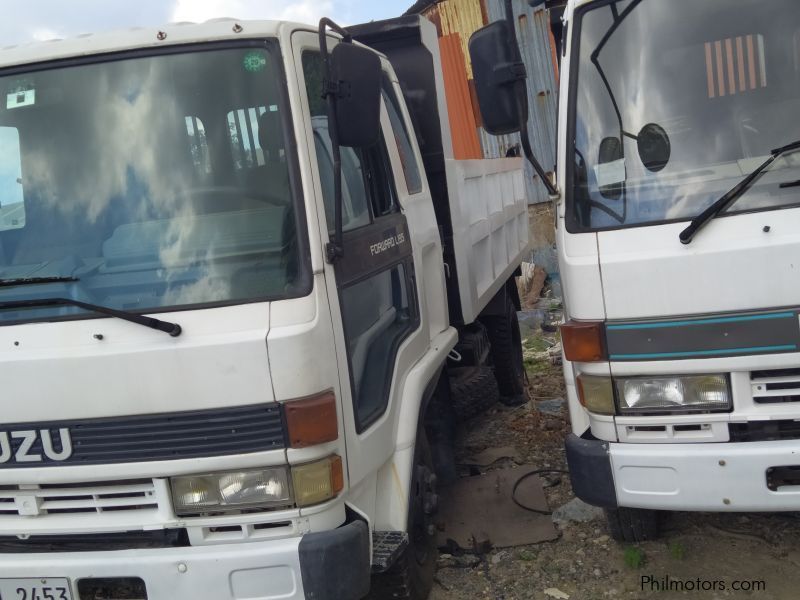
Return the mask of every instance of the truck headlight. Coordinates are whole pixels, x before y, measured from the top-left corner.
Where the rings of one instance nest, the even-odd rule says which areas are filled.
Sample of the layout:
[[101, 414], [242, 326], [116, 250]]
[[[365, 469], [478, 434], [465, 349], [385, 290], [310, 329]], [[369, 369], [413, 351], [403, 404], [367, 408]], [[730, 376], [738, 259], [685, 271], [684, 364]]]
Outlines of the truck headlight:
[[198, 475], [172, 477], [170, 481], [175, 514], [181, 516], [236, 511], [244, 509], [270, 509], [309, 506], [327, 501], [339, 494], [344, 488], [343, 466], [341, 457], [333, 455], [320, 460], [291, 467], [275, 467]]
[[180, 516], [199, 513], [231, 511], [257, 507], [272, 508], [293, 505], [292, 492], [286, 467], [276, 467], [223, 473], [175, 477], [171, 478], [172, 497], [176, 514]]
[[619, 406], [621, 413], [693, 411], [722, 411], [729, 410], [731, 406], [731, 396], [727, 377], [723, 375], [696, 375], [692, 376], [614, 378]]

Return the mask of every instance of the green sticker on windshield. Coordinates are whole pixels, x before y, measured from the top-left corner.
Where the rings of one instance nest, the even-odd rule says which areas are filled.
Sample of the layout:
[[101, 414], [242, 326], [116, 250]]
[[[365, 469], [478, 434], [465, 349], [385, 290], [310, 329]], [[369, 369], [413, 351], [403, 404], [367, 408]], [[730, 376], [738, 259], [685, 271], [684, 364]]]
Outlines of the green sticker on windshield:
[[261, 51], [251, 51], [246, 54], [243, 61], [243, 65], [246, 71], [251, 72], [257, 72], [262, 70], [266, 67], [267, 61], [265, 53]]

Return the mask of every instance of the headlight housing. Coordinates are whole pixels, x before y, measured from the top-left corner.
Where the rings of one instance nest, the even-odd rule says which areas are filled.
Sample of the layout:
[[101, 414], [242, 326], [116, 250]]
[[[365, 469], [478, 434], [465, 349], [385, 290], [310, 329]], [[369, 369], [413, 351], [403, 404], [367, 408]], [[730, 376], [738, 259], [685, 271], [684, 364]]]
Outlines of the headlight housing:
[[174, 477], [170, 479], [173, 504], [176, 515], [180, 516], [239, 511], [247, 509], [260, 509], [264, 510], [297, 507], [301, 508], [328, 501], [341, 492], [344, 487], [343, 460], [337, 455], [331, 455], [320, 460], [288, 467], [282, 466], [238, 471]]
[[644, 412], [727, 411], [731, 409], [731, 394], [727, 376], [718, 374], [710, 375], [630, 377], [615, 378], [618, 406], [622, 414], [640, 413]]
[[293, 505], [293, 501], [289, 475], [286, 467], [275, 467], [222, 473], [175, 477], [171, 478], [171, 487], [175, 513], [180, 516], [199, 513], [236, 511], [249, 508], [275, 508]]

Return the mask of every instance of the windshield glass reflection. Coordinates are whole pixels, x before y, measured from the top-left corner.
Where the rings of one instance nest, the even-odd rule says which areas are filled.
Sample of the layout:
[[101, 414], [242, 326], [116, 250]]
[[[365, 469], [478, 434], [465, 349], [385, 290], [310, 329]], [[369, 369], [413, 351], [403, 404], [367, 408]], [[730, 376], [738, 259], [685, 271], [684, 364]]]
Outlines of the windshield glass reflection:
[[[80, 281], [2, 288], [0, 302], [58, 296], [134, 311], [178, 306], [279, 298], [293, 295], [298, 277], [297, 239], [284, 133], [285, 118], [279, 96], [280, 81], [273, 54], [265, 46], [146, 57], [0, 77], [0, 279], [40, 277], [74, 277]], [[32, 311], [0, 311], [0, 322], [82, 313], [72, 306]]]
[[[800, 110], [800, 14], [792, 0], [709, 0], [676, 4], [665, 0], [632, 0], [601, 5], [578, 15], [579, 45], [574, 109], [574, 148], [573, 185], [570, 194], [570, 227], [580, 230], [616, 227], [693, 218], [764, 161], [772, 149], [800, 138], [796, 116]], [[800, 177], [800, 154], [783, 156], [729, 211], [734, 212], [800, 205], [800, 190], [779, 185]]]

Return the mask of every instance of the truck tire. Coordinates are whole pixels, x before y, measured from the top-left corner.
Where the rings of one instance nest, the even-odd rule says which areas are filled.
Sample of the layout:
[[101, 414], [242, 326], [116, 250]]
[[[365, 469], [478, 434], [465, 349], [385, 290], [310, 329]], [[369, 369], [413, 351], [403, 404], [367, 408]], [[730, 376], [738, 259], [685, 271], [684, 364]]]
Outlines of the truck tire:
[[659, 535], [659, 512], [654, 510], [621, 507], [616, 509], [605, 509], [609, 532], [613, 539], [623, 542], [635, 543], [657, 539]]
[[499, 316], [486, 317], [481, 320], [487, 328], [491, 346], [491, 355], [494, 368], [494, 375], [500, 392], [500, 401], [504, 404], [511, 406], [523, 404], [528, 400], [525, 388], [525, 382], [526, 376], [522, 351], [520, 330], [516, 308], [510, 298], [506, 298], [504, 314]]
[[387, 572], [372, 575], [370, 594], [366, 597], [370, 600], [426, 600], [433, 585], [438, 554], [434, 519], [438, 508], [438, 497], [436, 493], [436, 477], [434, 473], [431, 452], [423, 427], [417, 438], [414, 455], [414, 473], [410, 491], [408, 524], [409, 544]]
[[497, 382], [491, 368], [485, 367], [465, 367], [450, 370], [450, 393], [454, 415], [458, 421], [464, 421], [484, 412], [496, 404], [499, 397]]

